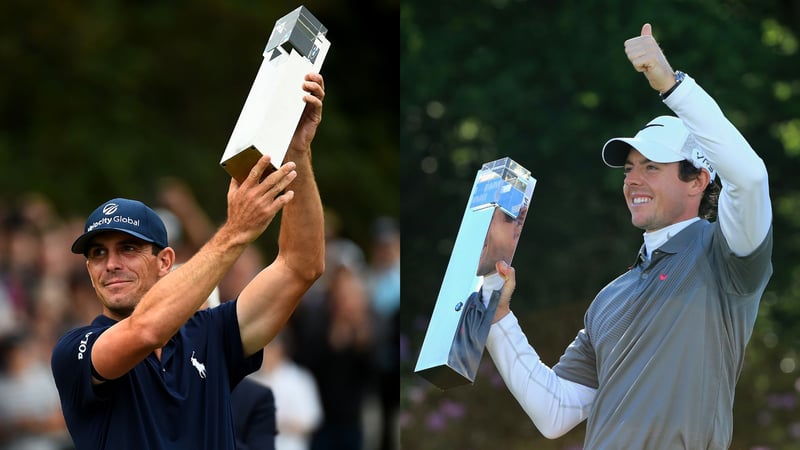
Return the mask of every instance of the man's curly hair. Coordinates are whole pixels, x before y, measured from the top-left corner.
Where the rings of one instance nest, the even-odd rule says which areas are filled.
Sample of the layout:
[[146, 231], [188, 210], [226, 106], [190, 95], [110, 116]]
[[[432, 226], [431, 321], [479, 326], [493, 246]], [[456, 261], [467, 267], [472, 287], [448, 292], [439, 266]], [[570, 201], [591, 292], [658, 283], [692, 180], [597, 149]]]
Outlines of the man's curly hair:
[[[698, 215], [702, 218], [711, 221], [715, 221], [717, 217], [718, 198], [721, 190], [721, 186], [717, 178], [709, 183], [704, 192], [699, 207]], [[698, 176], [702, 169], [696, 168], [689, 160], [684, 160], [679, 163], [679, 179], [685, 182], [693, 181]]]

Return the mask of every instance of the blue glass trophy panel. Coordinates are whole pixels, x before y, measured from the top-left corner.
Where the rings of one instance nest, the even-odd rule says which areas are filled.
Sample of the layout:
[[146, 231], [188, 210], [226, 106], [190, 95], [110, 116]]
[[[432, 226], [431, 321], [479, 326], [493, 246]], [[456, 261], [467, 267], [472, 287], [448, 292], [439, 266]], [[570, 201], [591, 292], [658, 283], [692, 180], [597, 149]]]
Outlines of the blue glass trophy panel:
[[499, 207], [511, 217], [516, 218], [521, 208], [529, 203], [536, 180], [532, 178], [529, 171], [511, 159], [507, 157], [494, 161], [485, 163], [477, 174], [473, 193], [468, 207], [475, 210], [493, 206]]

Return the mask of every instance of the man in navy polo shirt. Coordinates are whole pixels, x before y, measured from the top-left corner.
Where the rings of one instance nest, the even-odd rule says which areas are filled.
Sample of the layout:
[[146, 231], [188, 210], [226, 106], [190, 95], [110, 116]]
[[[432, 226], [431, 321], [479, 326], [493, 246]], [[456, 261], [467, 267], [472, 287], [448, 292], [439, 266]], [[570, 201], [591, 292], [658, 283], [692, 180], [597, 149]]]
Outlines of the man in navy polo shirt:
[[[230, 403], [231, 391], [245, 376], [260, 367], [263, 347], [280, 331], [302, 295], [324, 270], [322, 206], [311, 168], [311, 144], [322, 115], [323, 79], [317, 74], [308, 74], [304, 82], [306, 107], [286, 155], [287, 163], [261, 180], [270, 162], [268, 156], [261, 157], [244, 182], [231, 181], [227, 198], [228, 208], [227, 221], [191, 259], [172, 272], [176, 253], [168, 245], [165, 226], [154, 212], [141, 202], [119, 198], [104, 203], [89, 216], [84, 234], [73, 243], [72, 252], [86, 255], [87, 269], [104, 311], [91, 325], [72, 330], [60, 339], [53, 350], [52, 367], [66, 422], [77, 449], [182, 449], [235, 450], [235, 443]], [[253, 278], [236, 299], [214, 308], [197, 311], [247, 245], [259, 237], [282, 208], [278, 255], [274, 261]]]

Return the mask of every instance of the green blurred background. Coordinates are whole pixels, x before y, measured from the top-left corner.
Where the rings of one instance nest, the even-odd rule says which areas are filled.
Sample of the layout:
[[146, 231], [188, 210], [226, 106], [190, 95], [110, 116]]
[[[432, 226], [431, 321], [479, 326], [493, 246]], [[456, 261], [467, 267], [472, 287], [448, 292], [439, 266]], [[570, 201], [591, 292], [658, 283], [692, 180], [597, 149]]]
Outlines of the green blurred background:
[[521, 324], [545, 363], [552, 366], [582, 326], [583, 313], [596, 292], [630, 265], [641, 243], [641, 232], [633, 227], [621, 196], [622, 172], [605, 167], [600, 158], [601, 147], [610, 137], [631, 135], [654, 116], [672, 113], [624, 56], [623, 41], [639, 34], [643, 23], [648, 22], [674, 68], [688, 72], [712, 95], [769, 167], [775, 234], [774, 275], [764, 296], [735, 399], [733, 449], [800, 449], [799, 391], [800, 300], [800, 184], [796, 175], [800, 161], [800, 63], [798, 56], [800, 4], [795, 1], [627, 1], [623, 0], [544, 2], [517, 0], [477, 0], [473, 2], [404, 0], [400, 8], [400, 133], [403, 246], [401, 341], [401, 428], [403, 449], [580, 449], [583, 443], [583, 425], [555, 441], [544, 440], [506, 389], [486, 354], [475, 385], [442, 392], [412, 373], [475, 174], [482, 163], [508, 155], [532, 171], [538, 182], [514, 261], [518, 283], [513, 305]]
[[[229, 176], [218, 164], [262, 60], [262, 53], [276, 20], [303, 4], [327, 27], [331, 48], [321, 71], [327, 84], [323, 121], [314, 143], [314, 167], [325, 207], [342, 218], [342, 234], [366, 247], [371, 220], [378, 215], [399, 215], [397, 127], [397, 0], [362, 2], [351, 0], [291, 2], [287, 1], [238, 1], [206, 0], [187, 2], [129, 1], [32, 1], [9, 0], [0, 5], [0, 168], [0, 200], [12, 202], [26, 192], [37, 191], [51, 198], [60, 215], [84, 217], [100, 203], [115, 196], [134, 197], [150, 203], [156, 200], [159, 178], [173, 175], [186, 181], [216, 223], [224, 220]], [[274, 239], [267, 237], [258, 242], [270, 254], [274, 249]], [[267, 235], [276, 235], [278, 227], [271, 227]]]

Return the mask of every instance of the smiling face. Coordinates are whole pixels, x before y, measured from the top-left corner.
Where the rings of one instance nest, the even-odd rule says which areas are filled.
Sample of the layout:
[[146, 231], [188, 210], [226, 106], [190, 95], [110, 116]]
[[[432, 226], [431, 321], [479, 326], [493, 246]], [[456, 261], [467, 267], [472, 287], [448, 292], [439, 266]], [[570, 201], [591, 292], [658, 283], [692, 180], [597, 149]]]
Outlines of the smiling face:
[[678, 222], [698, 216], [698, 209], [707, 178], [700, 177], [687, 182], [681, 181], [678, 175], [679, 163], [656, 163], [649, 160], [635, 149], [631, 149], [624, 166], [625, 179], [623, 189], [625, 200], [630, 211], [633, 225], [646, 231], [654, 231]]
[[154, 255], [152, 244], [122, 232], [110, 231], [95, 235], [87, 248], [87, 269], [98, 297], [103, 305], [104, 314], [117, 320], [130, 316], [135, 307], [147, 291], [162, 277], [170, 272], [174, 259], [174, 251], [168, 247]]

